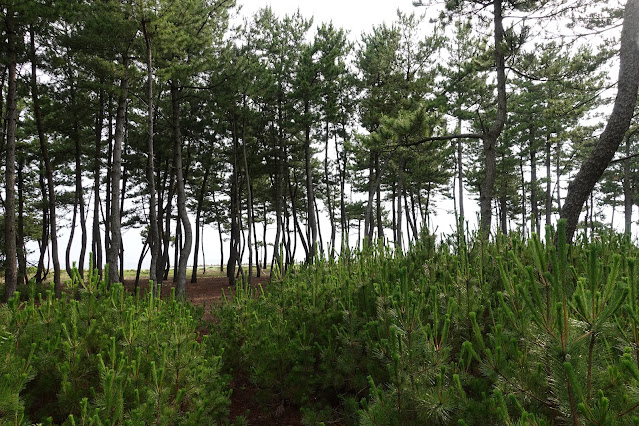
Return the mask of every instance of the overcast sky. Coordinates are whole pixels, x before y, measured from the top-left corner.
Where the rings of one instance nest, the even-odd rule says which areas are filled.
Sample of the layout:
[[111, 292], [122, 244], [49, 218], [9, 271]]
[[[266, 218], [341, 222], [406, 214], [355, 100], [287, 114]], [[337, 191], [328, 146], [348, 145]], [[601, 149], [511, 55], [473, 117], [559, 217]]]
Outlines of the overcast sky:
[[415, 8], [412, 4], [412, 0], [330, 0], [310, 1], [288, 0], [238, 0], [238, 4], [242, 6], [241, 14], [245, 16], [251, 16], [260, 9], [270, 5], [276, 16], [283, 16], [287, 14], [292, 14], [299, 9], [302, 15], [307, 18], [314, 17], [314, 24], [328, 23], [332, 21], [334, 25], [350, 31], [350, 40], [358, 40], [361, 33], [370, 31], [372, 27], [385, 22], [389, 24], [395, 20], [397, 8], [406, 13], [414, 11], [425, 12], [425, 8]]

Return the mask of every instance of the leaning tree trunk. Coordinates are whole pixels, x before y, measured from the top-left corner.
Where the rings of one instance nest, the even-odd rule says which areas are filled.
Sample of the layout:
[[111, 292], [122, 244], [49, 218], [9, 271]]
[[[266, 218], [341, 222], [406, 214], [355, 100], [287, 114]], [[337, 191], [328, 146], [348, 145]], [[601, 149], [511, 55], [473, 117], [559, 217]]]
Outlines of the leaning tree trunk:
[[37, 82], [37, 62], [33, 27], [31, 25], [30, 30], [31, 66], [31, 87], [34, 113], [36, 121], [36, 126], [46, 172], [49, 203], [49, 221], [51, 229], [50, 233], [52, 246], [51, 250], [54, 268], [54, 290], [57, 298], [61, 296], [61, 285], [57, 233], [55, 184], [53, 180], [53, 170], [49, 155], [46, 137], [44, 133]]
[[124, 74], [120, 81], [120, 87], [116, 117], [115, 130], [111, 168], [111, 196], [110, 205], [111, 209], [110, 220], [110, 245], [107, 254], [107, 262], [109, 266], [109, 285], [120, 281], [118, 264], [121, 242], [121, 219], [120, 202], [121, 180], [122, 150], [125, 134], [125, 115], [127, 107], [128, 85], [129, 87], [128, 74], [128, 66], [129, 60], [128, 56], [125, 52], [122, 56], [122, 62], [124, 70]]
[[182, 141], [180, 123], [178, 89], [176, 81], [171, 81], [172, 121], [173, 125], [174, 149], [174, 164], [176, 172], [177, 205], [178, 215], [178, 219], [181, 223], [183, 231], [183, 245], [180, 251], [176, 293], [179, 298], [183, 299], [185, 295], [186, 285], [186, 271], [188, 259], [192, 248], [192, 230], [190, 222], [187, 215], [185, 186], [182, 167]]
[[567, 241], [572, 242], [582, 208], [587, 199], [614, 156], [629, 127], [637, 102], [637, 95], [639, 84], [639, 0], [628, 0], [625, 8], [620, 51], [620, 66], [618, 82], [618, 90], [613, 109], [605, 129], [601, 135], [597, 144], [570, 184], [564, 205], [561, 212], [561, 217], [567, 219], [566, 232]]
[[494, 0], [493, 4], [494, 24], [494, 57], [496, 66], [497, 82], [497, 115], [495, 121], [491, 127], [482, 137], [483, 142], [484, 166], [484, 178], [480, 184], [480, 231], [482, 238], [487, 238], [490, 232], [492, 212], [492, 202], [496, 177], [496, 143], [505, 125], [507, 110], [505, 58], [504, 33], [502, 11], [502, 0]]

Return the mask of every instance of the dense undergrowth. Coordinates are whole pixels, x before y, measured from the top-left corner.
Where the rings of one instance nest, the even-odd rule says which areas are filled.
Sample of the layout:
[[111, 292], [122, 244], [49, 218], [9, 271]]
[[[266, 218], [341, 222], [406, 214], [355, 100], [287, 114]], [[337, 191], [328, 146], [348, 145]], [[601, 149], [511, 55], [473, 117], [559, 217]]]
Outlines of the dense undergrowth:
[[380, 248], [330, 261], [321, 261], [271, 285], [267, 291], [240, 291], [219, 308], [215, 339], [224, 351], [224, 367], [248, 378], [259, 390], [264, 404], [289, 403], [300, 407], [307, 424], [338, 422], [345, 424], [382, 425], [469, 424], [639, 424], [639, 285], [635, 263], [637, 248], [614, 235], [588, 244], [566, 245], [560, 223], [556, 245], [551, 234], [545, 242], [500, 236], [490, 245], [474, 239], [466, 244], [461, 236], [437, 245], [433, 236], [424, 236], [407, 254], [398, 256]]
[[108, 289], [95, 273], [84, 282], [76, 275], [69, 291], [60, 299], [55, 299], [52, 289], [35, 293], [37, 286], [31, 285], [33, 293], [26, 300], [18, 294], [0, 308], [0, 424], [30, 424], [36, 422], [47, 424], [89, 425], [112, 424], [214, 424], [222, 421], [228, 413], [229, 397], [228, 378], [220, 374], [221, 360], [206, 336], [201, 337], [196, 331], [198, 315], [191, 306], [175, 299], [161, 300], [152, 296], [140, 297], [126, 293], [121, 285], [115, 285]]
[[215, 310], [210, 336], [202, 338], [196, 331], [200, 312], [172, 298], [167, 301], [125, 294], [119, 284], [108, 290], [95, 275], [84, 284], [75, 276], [76, 288], [58, 301], [50, 291], [24, 298], [16, 297], [0, 308], [0, 423], [135, 424], [227, 424], [231, 374], [256, 390], [254, 397], [268, 410], [278, 411], [282, 406], [299, 407], [305, 424], [421, 425], [452, 424], [600, 425], [639, 424], [639, 309], [638, 248], [615, 235], [567, 246], [561, 223], [556, 238], [549, 231], [547, 241], [500, 236], [490, 243], [460, 235], [438, 243], [433, 235], [425, 235], [403, 256], [379, 247], [302, 267], [264, 289], [242, 286]]

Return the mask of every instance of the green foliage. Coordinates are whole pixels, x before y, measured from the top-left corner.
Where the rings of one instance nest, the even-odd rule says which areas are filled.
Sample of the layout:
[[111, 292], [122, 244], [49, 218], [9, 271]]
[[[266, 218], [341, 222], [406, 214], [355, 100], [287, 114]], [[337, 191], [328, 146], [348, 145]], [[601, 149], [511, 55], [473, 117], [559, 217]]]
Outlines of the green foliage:
[[615, 237], [587, 244], [566, 245], [564, 221], [555, 234], [549, 229], [545, 243], [535, 236], [525, 242], [518, 237], [499, 236], [493, 244], [466, 236], [435, 244], [435, 237], [426, 234], [403, 256], [378, 247], [298, 269], [264, 291], [243, 288], [219, 307], [216, 340], [225, 350], [225, 367], [252, 381], [262, 392], [262, 402], [274, 406], [286, 403], [300, 406], [308, 423], [339, 421], [346, 424], [558, 424], [574, 418], [585, 424], [632, 424], [639, 397], [639, 324], [635, 262], [637, 248]]
[[115, 285], [108, 289], [95, 270], [85, 282], [81, 280], [76, 269], [69, 293], [57, 300], [51, 289], [22, 303], [19, 293], [0, 308], [0, 355], [4, 362], [0, 367], [3, 380], [0, 389], [0, 423], [27, 424], [31, 421], [64, 424], [216, 424], [226, 416], [229, 403], [228, 379], [220, 374], [221, 359], [206, 335], [201, 337], [196, 330], [198, 322], [191, 307], [172, 298], [166, 301], [127, 294], [121, 285]]

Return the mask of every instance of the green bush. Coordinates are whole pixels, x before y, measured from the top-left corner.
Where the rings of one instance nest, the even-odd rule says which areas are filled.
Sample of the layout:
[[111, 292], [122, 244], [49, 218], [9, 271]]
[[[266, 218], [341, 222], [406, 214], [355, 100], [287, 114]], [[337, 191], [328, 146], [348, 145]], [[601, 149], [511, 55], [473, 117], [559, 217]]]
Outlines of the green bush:
[[214, 424], [226, 419], [229, 403], [228, 378], [220, 374], [221, 358], [206, 336], [199, 336], [196, 330], [198, 324], [192, 307], [174, 298], [164, 301], [148, 295], [144, 298], [126, 293], [121, 285], [117, 284], [108, 289], [95, 272], [85, 282], [75, 275], [69, 292], [58, 300], [50, 289], [23, 302], [19, 293], [0, 308], [0, 356], [5, 362], [0, 365], [3, 380], [0, 386], [0, 423], [25, 424], [32, 422], [78, 424], [128, 423], [133, 424]]
[[560, 223], [556, 243], [550, 229], [546, 241], [500, 236], [491, 244], [463, 234], [436, 244], [434, 236], [424, 235], [404, 256], [380, 248], [373, 248], [332, 261], [320, 260], [311, 266], [303, 267], [261, 292], [244, 288], [218, 308], [216, 345], [225, 350], [225, 369], [248, 378], [262, 391], [264, 404], [300, 406], [307, 424], [337, 421], [347, 424], [469, 424], [639, 424], [639, 282], [635, 265], [638, 249], [623, 239], [611, 235], [592, 243], [581, 241], [569, 248], [562, 237], [564, 223]]

